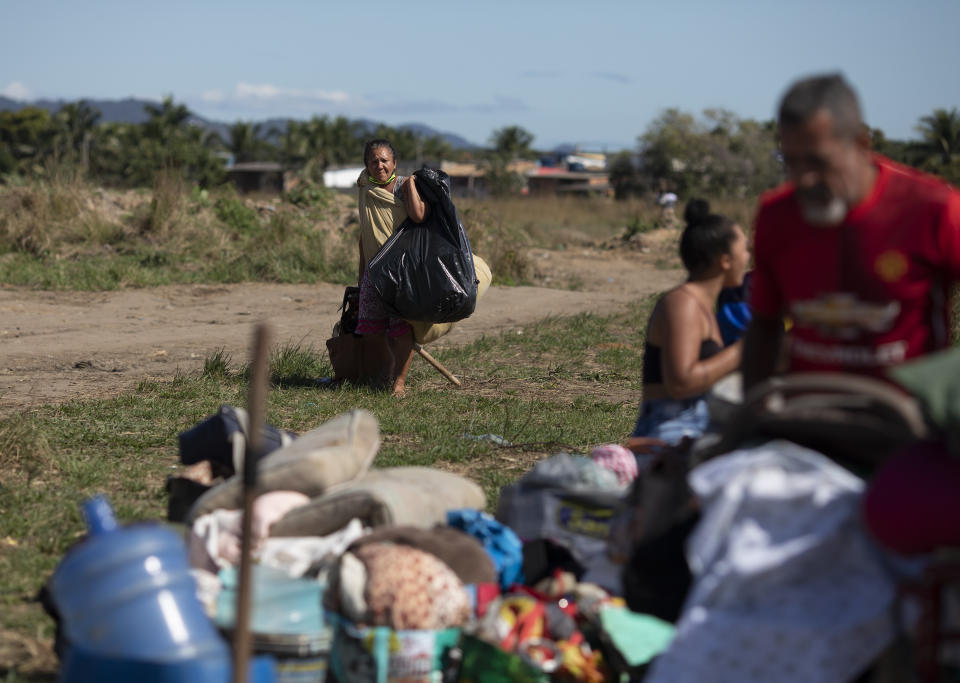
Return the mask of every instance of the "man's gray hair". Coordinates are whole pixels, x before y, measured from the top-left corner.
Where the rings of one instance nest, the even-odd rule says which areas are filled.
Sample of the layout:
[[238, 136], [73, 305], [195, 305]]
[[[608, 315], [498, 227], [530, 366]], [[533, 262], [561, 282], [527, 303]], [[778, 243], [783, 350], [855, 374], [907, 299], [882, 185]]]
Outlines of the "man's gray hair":
[[820, 110], [827, 110], [833, 117], [835, 134], [846, 137], [855, 137], [864, 130], [860, 107], [856, 93], [840, 73], [834, 73], [809, 77], [793, 83], [781, 100], [778, 115], [778, 123], [780, 127], [800, 125]]

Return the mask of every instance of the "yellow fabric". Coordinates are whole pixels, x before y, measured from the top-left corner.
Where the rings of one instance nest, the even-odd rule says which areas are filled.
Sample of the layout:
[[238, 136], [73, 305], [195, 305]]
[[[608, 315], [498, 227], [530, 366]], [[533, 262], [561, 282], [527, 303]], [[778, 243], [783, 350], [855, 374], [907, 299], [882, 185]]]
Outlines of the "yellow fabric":
[[[360, 230], [360, 244], [364, 261], [364, 268], [401, 223], [407, 218], [405, 205], [401, 198], [395, 197], [392, 193], [370, 183], [365, 169], [358, 178], [359, 194], [358, 199]], [[412, 328], [416, 342], [422, 344], [428, 344], [448, 334], [456, 323], [432, 323], [408, 321]], [[478, 300], [492, 283], [492, 273], [487, 263], [474, 253], [473, 257], [478, 281]]]
[[393, 193], [371, 184], [364, 169], [358, 180], [359, 192], [358, 200], [360, 231], [360, 243], [365, 267], [396, 229], [407, 217], [406, 207], [401, 197], [395, 197]]

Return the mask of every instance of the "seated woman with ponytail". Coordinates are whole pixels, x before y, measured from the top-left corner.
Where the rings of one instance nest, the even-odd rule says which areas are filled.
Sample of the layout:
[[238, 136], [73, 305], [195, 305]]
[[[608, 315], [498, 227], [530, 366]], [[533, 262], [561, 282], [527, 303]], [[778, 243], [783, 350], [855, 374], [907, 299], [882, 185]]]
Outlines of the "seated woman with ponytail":
[[738, 341], [725, 348], [715, 313], [718, 297], [722, 289], [742, 284], [750, 256], [745, 235], [740, 227], [730, 219], [710, 212], [709, 203], [694, 198], [687, 205], [683, 216], [686, 224], [680, 240], [680, 256], [688, 275], [688, 281], [664, 294], [654, 307], [647, 326], [643, 370], [643, 398], [638, 421], [632, 436], [656, 439], [673, 445], [685, 437], [699, 437], [706, 429], [709, 419], [704, 394], [720, 379], [738, 369], [741, 358], [742, 342]]

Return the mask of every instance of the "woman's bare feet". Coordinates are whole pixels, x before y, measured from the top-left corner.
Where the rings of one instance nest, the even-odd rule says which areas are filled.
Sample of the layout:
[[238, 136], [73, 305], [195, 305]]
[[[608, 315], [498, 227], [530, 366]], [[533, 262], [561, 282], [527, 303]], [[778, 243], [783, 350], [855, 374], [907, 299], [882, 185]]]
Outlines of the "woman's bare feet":
[[392, 393], [395, 396], [401, 397], [405, 396], [405, 379], [410, 367], [412, 361], [414, 348], [414, 342], [412, 330], [399, 337], [394, 337], [389, 339], [390, 349], [393, 355], [394, 367], [396, 374], [394, 378]]

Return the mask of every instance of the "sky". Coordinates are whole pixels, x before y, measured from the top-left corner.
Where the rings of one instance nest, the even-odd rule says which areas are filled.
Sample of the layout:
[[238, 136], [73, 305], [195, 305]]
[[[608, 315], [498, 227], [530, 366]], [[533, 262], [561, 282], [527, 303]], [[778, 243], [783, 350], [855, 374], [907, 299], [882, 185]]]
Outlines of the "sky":
[[546, 149], [565, 142], [601, 152], [629, 148], [663, 110], [672, 106], [698, 115], [705, 108], [722, 107], [744, 118], [772, 119], [778, 99], [792, 80], [813, 73], [841, 70], [858, 91], [867, 122], [895, 139], [915, 137], [916, 121], [936, 108], [960, 107], [960, 39], [960, 0], [813, 0], [789, 3], [777, 0], [582, 0], [369, 1], [214, 1], [0, 0], [0, 94], [14, 98], [117, 99], [131, 96], [158, 99], [168, 94], [205, 118], [227, 121], [324, 115], [371, 119], [393, 125], [415, 121], [484, 145], [497, 128], [518, 124], [534, 134], [534, 147]]

